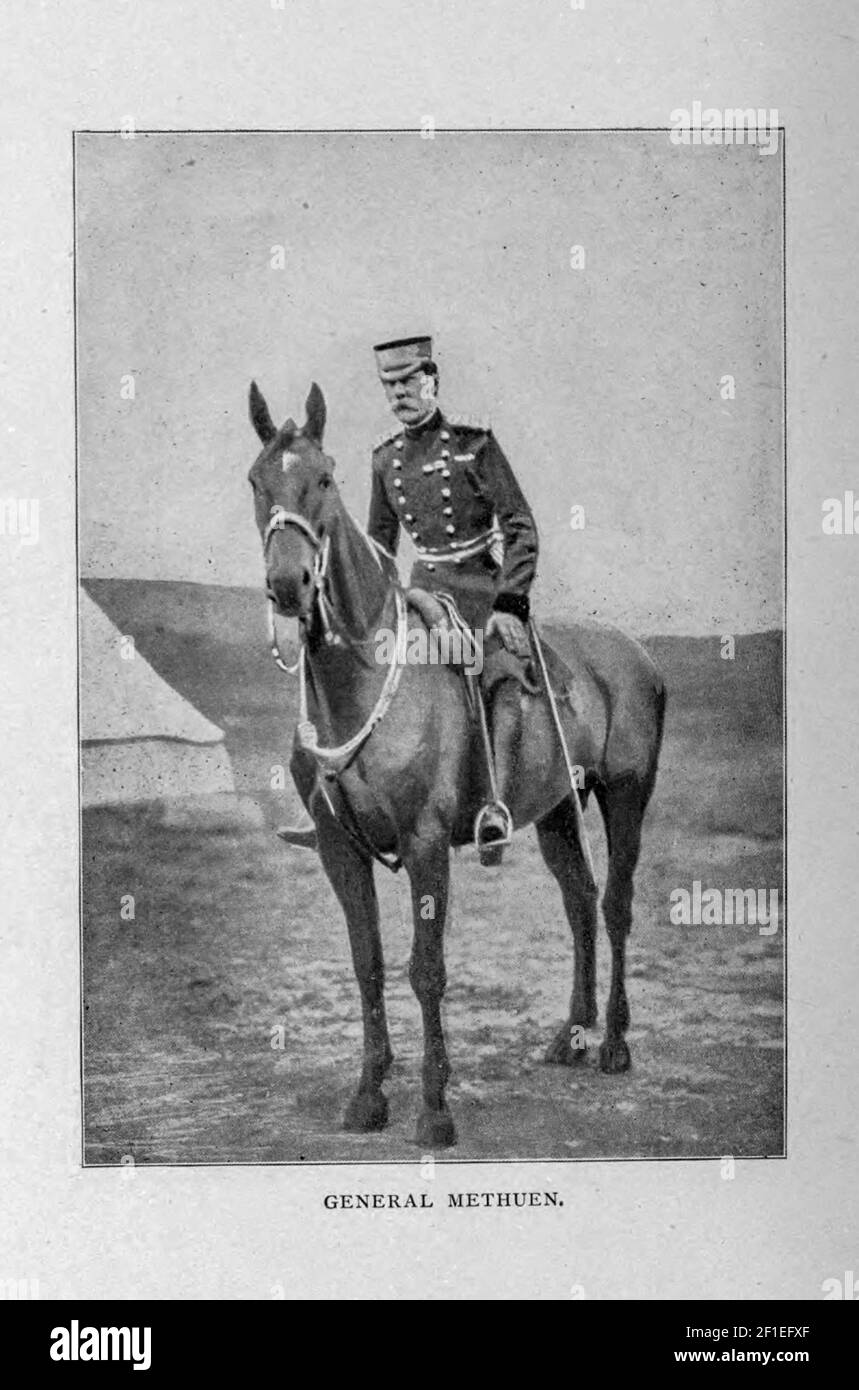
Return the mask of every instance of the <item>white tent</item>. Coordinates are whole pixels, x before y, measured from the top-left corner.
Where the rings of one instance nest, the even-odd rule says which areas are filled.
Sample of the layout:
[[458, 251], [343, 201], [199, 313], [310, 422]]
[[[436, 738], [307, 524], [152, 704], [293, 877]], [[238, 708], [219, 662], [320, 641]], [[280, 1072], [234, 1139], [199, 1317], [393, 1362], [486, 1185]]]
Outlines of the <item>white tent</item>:
[[150, 666], [81, 587], [80, 591], [80, 688], [82, 801], [87, 806], [228, 794], [234, 800], [235, 782], [222, 731], [193, 707]]

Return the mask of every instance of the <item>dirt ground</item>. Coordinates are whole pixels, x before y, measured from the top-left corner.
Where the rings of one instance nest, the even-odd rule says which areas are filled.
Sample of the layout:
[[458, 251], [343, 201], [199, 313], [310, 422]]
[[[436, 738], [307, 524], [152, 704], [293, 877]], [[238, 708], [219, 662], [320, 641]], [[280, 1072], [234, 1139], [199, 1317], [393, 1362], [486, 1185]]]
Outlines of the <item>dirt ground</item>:
[[[783, 1151], [783, 917], [775, 935], [761, 936], [755, 926], [676, 926], [669, 919], [670, 891], [679, 887], [777, 888], [782, 900], [780, 648], [772, 642], [742, 665], [695, 674], [678, 647], [668, 658], [689, 676], [675, 683], [657, 789], [647, 819], [628, 960], [632, 1071], [605, 1077], [597, 1068], [599, 1028], [591, 1035], [587, 1059], [574, 1069], [545, 1066], [541, 1054], [566, 1012], [572, 972], [572, 944], [556, 887], [542, 864], [533, 829], [518, 834], [501, 870], [480, 870], [472, 849], [455, 856], [452, 919], [447, 935], [446, 1027], [453, 1072], [448, 1096], [460, 1138], [450, 1160], [780, 1155]], [[173, 829], [144, 812], [87, 811], [83, 820], [83, 952], [85, 1148], [88, 1163], [208, 1163], [415, 1160], [414, 1130], [420, 1103], [420, 1014], [406, 977], [410, 937], [407, 881], [378, 870], [395, 1062], [388, 1084], [391, 1123], [385, 1133], [357, 1137], [339, 1129], [361, 1063], [360, 1007], [342, 917], [315, 854], [285, 847], [270, 832], [279, 809], [268, 804], [266, 829]], [[599, 812], [592, 805], [586, 817], [602, 881], [605, 858]], [[598, 985], [601, 1024], [608, 984], [608, 949], [601, 928]], [[122, 920], [120, 899], [134, 894], [135, 920]], [[236, 747], [249, 739], [247, 725], [235, 729]]]

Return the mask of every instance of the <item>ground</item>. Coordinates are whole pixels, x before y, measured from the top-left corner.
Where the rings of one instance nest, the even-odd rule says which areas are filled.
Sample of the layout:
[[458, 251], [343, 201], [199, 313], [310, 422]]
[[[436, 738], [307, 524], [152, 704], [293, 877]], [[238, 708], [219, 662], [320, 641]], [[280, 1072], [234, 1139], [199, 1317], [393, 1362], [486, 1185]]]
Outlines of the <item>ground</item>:
[[[420, 1014], [406, 977], [410, 939], [407, 881], [378, 870], [388, 977], [388, 1010], [396, 1061], [388, 1082], [391, 1124], [381, 1135], [346, 1135], [339, 1126], [361, 1063], [360, 1009], [342, 917], [315, 854], [283, 846], [271, 832], [285, 806], [263, 787], [275, 730], [285, 756], [291, 722], [289, 685], [258, 667], [257, 634], [243, 625], [241, 643], [189, 636], [164, 617], [163, 593], [142, 603], [130, 588], [92, 593], [172, 682], [226, 729], [240, 785], [264, 807], [266, 825], [227, 829], [170, 826], [148, 809], [86, 811], [82, 838], [85, 1149], [88, 1163], [281, 1162], [419, 1160], [413, 1134], [420, 1102]], [[783, 1152], [783, 917], [775, 934], [763, 937], [754, 926], [678, 926], [669, 921], [670, 890], [683, 887], [777, 888], [782, 896], [781, 642], [778, 633], [738, 639], [734, 661], [722, 660], [718, 640], [656, 638], [649, 644], [669, 682], [669, 712], [659, 780], [646, 824], [629, 955], [631, 1072], [607, 1077], [597, 1067], [599, 1027], [590, 1035], [588, 1057], [575, 1069], [544, 1066], [542, 1053], [567, 1011], [573, 948], [556, 887], [543, 865], [532, 829], [517, 835], [501, 869], [480, 870], [472, 849], [455, 855], [445, 1020], [453, 1072], [448, 1095], [460, 1138], [451, 1160], [779, 1155]], [[599, 814], [592, 805], [587, 818], [601, 881], [605, 860]], [[598, 993], [601, 1025], [608, 982], [608, 949], [600, 930]], [[134, 897], [134, 920], [122, 915], [121, 899]]]

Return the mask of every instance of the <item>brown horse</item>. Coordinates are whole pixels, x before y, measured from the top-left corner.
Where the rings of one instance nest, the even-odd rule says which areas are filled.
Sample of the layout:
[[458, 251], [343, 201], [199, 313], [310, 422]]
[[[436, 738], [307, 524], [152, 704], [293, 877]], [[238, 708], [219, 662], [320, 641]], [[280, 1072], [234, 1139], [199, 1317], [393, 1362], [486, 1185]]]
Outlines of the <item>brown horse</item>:
[[[471, 842], [476, 813], [488, 795], [485, 759], [461, 673], [449, 666], [396, 663], [398, 686], [378, 723], [380, 695], [393, 674], [375, 660], [376, 634], [397, 629], [404, 606], [393, 563], [381, 555], [345, 510], [333, 478], [333, 461], [322, 449], [326, 402], [315, 382], [306, 401], [306, 424], [275, 426], [255, 382], [250, 389], [250, 417], [263, 446], [249, 473], [264, 552], [268, 595], [281, 614], [299, 618], [305, 643], [307, 704], [321, 744], [345, 746], [347, 755], [321, 763], [309, 738], [297, 734], [290, 768], [302, 799], [315, 821], [321, 860], [345, 914], [363, 1009], [363, 1069], [344, 1121], [347, 1130], [366, 1131], [384, 1128], [389, 1107], [381, 1086], [392, 1061], [384, 999], [384, 969], [372, 858], [395, 855], [410, 878], [414, 926], [409, 978], [422, 1010], [424, 1033], [423, 1100], [416, 1141], [427, 1147], [455, 1144], [455, 1129], [444, 1095], [450, 1071], [440, 1009], [446, 981], [443, 941], [449, 889], [449, 849]], [[643, 818], [654, 783], [662, 733], [664, 690], [660, 675], [642, 647], [613, 629], [574, 625], [564, 699], [558, 701], [573, 764], [584, 771], [581, 802], [593, 789], [606, 825], [609, 859], [603, 907], [612, 954], [612, 975], [600, 1061], [603, 1072], [622, 1072], [630, 1066], [624, 962]], [[516, 828], [535, 822], [543, 859], [559, 883], [574, 942], [575, 963], [569, 1017], [547, 1049], [546, 1062], [572, 1065], [583, 1056], [582, 1030], [596, 1024], [595, 940], [598, 897], [582, 845], [567, 771], [545, 694], [527, 695], [508, 679], [495, 697], [523, 701], [515, 792], [508, 799]]]

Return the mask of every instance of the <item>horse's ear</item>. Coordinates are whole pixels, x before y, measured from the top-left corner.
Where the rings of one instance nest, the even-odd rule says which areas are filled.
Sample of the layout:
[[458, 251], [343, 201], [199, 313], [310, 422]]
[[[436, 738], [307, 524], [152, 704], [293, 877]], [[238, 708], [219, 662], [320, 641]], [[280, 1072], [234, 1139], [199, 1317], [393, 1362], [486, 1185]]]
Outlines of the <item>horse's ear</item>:
[[263, 444], [270, 442], [277, 432], [271, 417], [266, 403], [255, 381], [252, 381], [249, 394], [249, 412], [251, 422], [258, 436]]
[[326, 423], [326, 407], [323, 394], [318, 384], [313, 381], [305, 406], [307, 420], [304, 429], [304, 434], [317, 443], [321, 443]]

